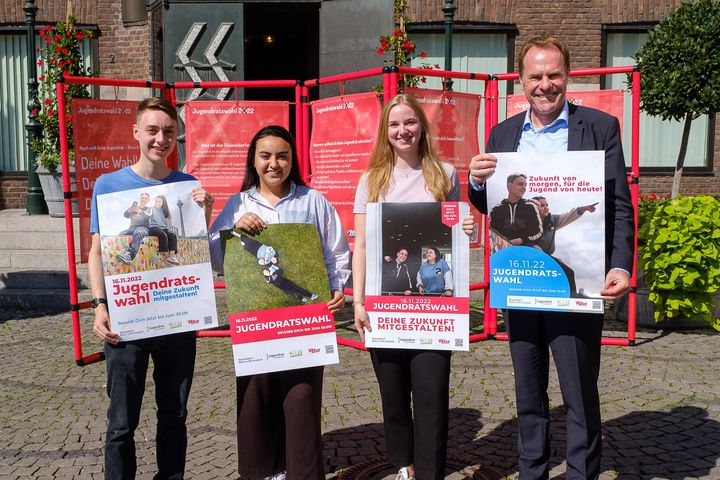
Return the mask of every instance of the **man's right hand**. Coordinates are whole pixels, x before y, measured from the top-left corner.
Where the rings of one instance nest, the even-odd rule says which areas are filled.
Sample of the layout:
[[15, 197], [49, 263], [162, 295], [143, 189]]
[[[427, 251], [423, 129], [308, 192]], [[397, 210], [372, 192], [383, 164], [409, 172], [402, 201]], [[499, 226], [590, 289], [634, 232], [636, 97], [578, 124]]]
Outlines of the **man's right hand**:
[[475, 156], [470, 160], [469, 169], [470, 175], [475, 183], [479, 185], [483, 184], [495, 171], [497, 160], [494, 155], [485, 153], [487, 154], [479, 154]]
[[93, 326], [93, 332], [105, 341], [114, 345], [118, 344], [120, 340], [118, 334], [111, 331], [110, 329], [109, 314], [107, 308], [104, 304], [99, 304], [95, 310], [95, 320]]

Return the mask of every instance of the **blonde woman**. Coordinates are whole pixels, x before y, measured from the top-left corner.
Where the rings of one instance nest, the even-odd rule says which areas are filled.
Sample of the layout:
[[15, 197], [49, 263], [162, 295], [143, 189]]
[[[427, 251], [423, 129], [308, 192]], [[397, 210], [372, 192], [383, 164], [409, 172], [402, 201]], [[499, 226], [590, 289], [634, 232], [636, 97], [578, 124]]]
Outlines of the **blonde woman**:
[[[373, 202], [427, 202], [460, 201], [460, 194], [457, 173], [452, 165], [442, 162], [435, 153], [427, 119], [419, 103], [412, 96], [401, 94], [390, 100], [383, 109], [369, 168], [362, 176], [356, 192], [354, 209], [356, 234], [353, 261], [353, 289], [355, 326], [364, 342], [365, 330], [371, 331], [364, 303], [366, 267], [366, 205]], [[381, 392], [387, 453], [391, 463], [399, 468], [397, 479], [443, 479], [444, 475], [448, 422], [449, 380], [451, 353], [447, 351], [402, 349], [371, 349], [370, 354]], [[472, 232], [472, 219], [471, 215], [462, 222], [465, 233]]]

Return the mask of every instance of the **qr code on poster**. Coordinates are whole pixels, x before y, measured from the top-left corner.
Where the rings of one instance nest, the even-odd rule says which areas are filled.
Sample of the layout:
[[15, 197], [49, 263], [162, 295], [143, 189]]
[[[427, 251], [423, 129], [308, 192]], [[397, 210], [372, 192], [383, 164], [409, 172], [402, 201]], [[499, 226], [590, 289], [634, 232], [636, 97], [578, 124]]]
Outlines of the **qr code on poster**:
[[595, 310], [600, 310], [602, 307], [602, 301], [598, 300], [594, 300], [592, 303], [592, 309]]
[[455, 347], [463, 347], [464, 345], [464, 339], [460, 338], [456, 338], [455, 341]]
[[212, 320], [212, 316], [204, 316], [204, 323], [205, 325], [209, 325], [213, 323]]
[[335, 346], [333, 345], [326, 345], [325, 348], [325, 353], [328, 354], [333, 354], [334, 352]]

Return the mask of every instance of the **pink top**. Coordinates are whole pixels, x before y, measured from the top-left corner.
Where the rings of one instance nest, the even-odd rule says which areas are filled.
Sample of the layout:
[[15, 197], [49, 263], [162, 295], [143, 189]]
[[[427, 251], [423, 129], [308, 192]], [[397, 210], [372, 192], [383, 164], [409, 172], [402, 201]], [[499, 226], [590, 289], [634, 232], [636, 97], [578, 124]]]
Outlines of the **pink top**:
[[[385, 196], [381, 198], [380, 202], [406, 203], [413, 202], [436, 202], [434, 196], [427, 190], [425, 180], [422, 174], [422, 169], [400, 170], [396, 168], [393, 172], [393, 181]], [[367, 171], [361, 177], [356, 191], [353, 214], [365, 214], [368, 200]], [[460, 192], [457, 174], [453, 165], [443, 162], [442, 164], [451, 181], [451, 189], [447, 197], [447, 201], [460, 201]]]

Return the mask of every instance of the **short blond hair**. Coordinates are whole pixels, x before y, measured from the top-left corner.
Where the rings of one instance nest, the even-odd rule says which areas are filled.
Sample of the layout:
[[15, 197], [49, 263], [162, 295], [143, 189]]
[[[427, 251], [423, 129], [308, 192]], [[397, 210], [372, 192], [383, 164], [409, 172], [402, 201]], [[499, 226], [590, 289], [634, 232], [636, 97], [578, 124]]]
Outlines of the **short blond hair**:
[[138, 122], [143, 113], [148, 110], [159, 110], [165, 113], [173, 119], [178, 124], [178, 116], [177, 111], [174, 105], [166, 99], [159, 97], [147, 97], [138, 104], [136, 111], [136, 122]]
[[570, 73], [570, 54], [565, 44], [558, 38], [551, 36], [539, 36], [531, 39], [523, 46], [518, 56], [518, 67], [519, 75], [522, 77], [524, 69], [524, 59], [530, 49], [534, 47], [542, 49], [556, 49], [562, 53], [566, 74]]

